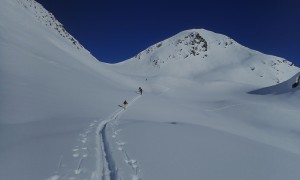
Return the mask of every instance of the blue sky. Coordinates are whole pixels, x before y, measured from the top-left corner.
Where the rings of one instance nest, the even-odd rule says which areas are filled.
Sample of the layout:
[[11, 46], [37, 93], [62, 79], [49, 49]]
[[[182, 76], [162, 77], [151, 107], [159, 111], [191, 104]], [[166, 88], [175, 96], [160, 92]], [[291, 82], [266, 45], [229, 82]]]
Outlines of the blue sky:
[[195, 0], [173, 1], [151, 0], [153, 1], [135, 0], [86, 0], [82, 1], [66, 0], [35, 0], [40, 3], [48, 10], [53, 13], [58, 20], [63, 24], [67, 31], [77, 39], [98, 59], [103, 62], [114, 63], [129, 59], [141, 51], [154, 44], [187, 29], [202, 28], [229, 36], [241, 44], [255, 50], [285, 58], [300, 66], [300, 1], [294, 0], [226, 0]]

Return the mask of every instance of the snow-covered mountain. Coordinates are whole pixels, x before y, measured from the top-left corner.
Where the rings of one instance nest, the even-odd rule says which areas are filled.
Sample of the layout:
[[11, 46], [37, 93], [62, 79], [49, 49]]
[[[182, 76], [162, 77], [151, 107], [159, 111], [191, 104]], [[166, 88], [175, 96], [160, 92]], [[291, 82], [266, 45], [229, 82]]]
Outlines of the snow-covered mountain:
[[[47, 18], [40, 18], [41, 14], [50, 14], [34, 1], [18, 0], [0, 0], [0, 109], [0, 179], [45, 179], [51, 176], [55, 170], [58, 157], [63, 156], [61, 168], [73, 160], [73, 156], [63, 155], [71, 149], [76, 143], [76, 139], [83, 129], [88, 127], [87, 123], [91, 123], [95, 120], [107, 117], [124, 97], [130, 93], [125, 91], [138, 85], [131, 80], [109, 70], [104, 63], [100, 62], [87, 51], [60, 34], [53, 26], [46, 25]], [[54, 18], [53, 23], [59, 24]], [[96, 170], [91, 168], [90, 172]]]
[[[63, 28], [54, 16], [33, 0], [0, 0], [0, 179], [26, 180], [39, 179], [57, 180], [84, 179], [162, 180], [203, 179], [234, 180], [293, 180], [299, 178], [300, 154], [299, 87], [291, 88], [300, 70], [290, 62], [281, 58], [264, 54], [244, 47], [228, 37], [202, 29], [185, 31], [152, 46], [131, 59], [112, 65], [99, 62], [70, 35]], [[127, 109], [119, 107], [125, 99], [130, 103]], [[145, 90], [142, 96], [136, 92], [139, 85]]]
[[[89, 101], [84, 100], [83, 96], [88, 96], [96, 101], [95, 97], [91, 94], [98, 93], [97, 89], [101, 91], [108, 86], [119, 86], [121, 75], [120, 77], [106, 68], [105, 64], [100, 62], [89, 53], [82, 48], [80, 49], [56, 31], [51, 27], [45, 25], [43, 20], [37, 21], [36, 11], [30, 11], [27, 7], [33, 7], [42, 8], [35, 1], [19, 0], [1, 0], [0, 25], [1, 51], [0, 58], [1, 80], [3, 85], [2, 87], [1, 96], [5, 98], [1, 101], [5, 110], [0, 114], [1, 120], [12, 123], [22, 121], [31, 121], [35, 119], [47, 118], [42, 116], [43, 112], [47, 112], [55, 117], [56, 113], [65, 114], [65, 111], [62, 107], [66, 105], [62, 101], [73, 101], [77, 99], [81, 104], [73, 103], [74, 107], [81, 109], [83, 104], [87, 103], [87, 107], [91, 106]], [[67, 112], [68, 116], [73, 113], [74, 117], [78, 111], [74, 109], [72, 113]], [[130, 82], [124, 80], [124, 86], [130, 86]], [[57, 104], [59, 98], [60, 99], [62, 94], [65, 98]], [[82, 94], [81, 91], [85, 92], [84, 89], [92, 92]], [[44, 9], [39, 9], [46, 14], [50, 14]], [[97, 97], [105, 96], [103, 92]], [[103, 86], [99, 89], [98, 85]], [[119, 83], [110, 82], [115, 81]], [[59, 24], [57, 21], [53, 21]]]
[[29, 13], [34, 16], [36, 20], [45, 25], [51, 27], [48, 29], [51, 29], [59, 34], [66, 39], [76, 47], [78, 49], [87, 51], [86, 50], [82, 45], [71, 35], [65, 30], [62, 24], [58, 21], [57, 20], [52, 13], [48, 12], [42, 5], [37, 2], [33, 0], [18, 0], [18, 3], [26, 9], [24, 10], [28, 10], [28, 14]]
[[199, 78], [215, 80], [227, 80], [264, 86], [268, 85], [277, 84], [289, 78], [299, 71], [299, 68], [294, 66], [292, 63], [282, 58], [264, 54], [260, 52], [244, 47], [229, 37], [202, 29], [194, 29], [181, 32], [170, 38], [151, 46], [127, 61], [119, 63], [120, 69], [130, 69], [129, 74], [143, 74], [147, 76], [160, 75], [174, 76], [178, 77]]

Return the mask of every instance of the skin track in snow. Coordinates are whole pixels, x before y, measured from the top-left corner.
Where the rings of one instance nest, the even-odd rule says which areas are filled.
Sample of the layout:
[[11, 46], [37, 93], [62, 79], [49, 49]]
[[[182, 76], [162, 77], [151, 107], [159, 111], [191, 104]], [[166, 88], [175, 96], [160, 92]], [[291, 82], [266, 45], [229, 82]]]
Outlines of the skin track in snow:
[[[112, 154], [110, 150], [110, 143], [107, 138], [106, 131], [107, 125], [111, 123], [119, 117], [125, 110], [123, 109], [119, 109], [114, 113], [113, 113], [109, 119], [102, 121], [99, 125], [97, 129], [97, 135], [96, 139], [97, 149], [97, 160], [96, 165], [97, 169], [93, 179], [96, 179], [101, 177], [102, 180], [115, 180], [119, 179], [118, 170]], [[134, 166], [135, 162], [130, 161], [128, 155], [126, 155], [126, 159], [125, 160], [129, 165]], [[127, 104], [131, 105], [141, 96], [139, 95], [135, 97]], [[101, 166], [100, 162], [104, 162]], [[135, 174], [133, 177], [137, 177]], [[126, 154], [127, 153], [123, 151], [123, 153], [125, 153]], [[116, 131], [113, 132], [116, 134]], [[100, 173], [100, 169], [102, 169], [101, 171]], [[137, 172], [137, 170], [134, 171]]]

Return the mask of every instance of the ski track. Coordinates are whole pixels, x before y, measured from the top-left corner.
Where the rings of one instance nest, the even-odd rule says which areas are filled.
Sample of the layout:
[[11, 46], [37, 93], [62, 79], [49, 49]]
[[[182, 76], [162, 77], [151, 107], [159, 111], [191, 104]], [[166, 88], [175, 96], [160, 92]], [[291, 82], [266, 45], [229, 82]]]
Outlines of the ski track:
[[[106, 180], [115, 180], [122, 179], [120, 178], [118, 173], [118, 169], [115, 162], [114, 161], [112, 154], [110, 150], [110, 144], [106, 136], [106, 128], [107, 128], [109, 124], [111, 128], [113, 133], [113, 138], [116, 138], [120, 131], [120, 129], [116, 130], [117, 123], [112, 123], [112, 122], [117, 120], [124, 111], [124, 108], [120, 108], [114, 112], [107, 120], [101, 121], [97, 128], [96, 142], [97, 146], [97, 151], [96, 149], [97, 155], [96, 170], [92, 177], [92, 179], [99, 180], [97, 179]], [[124, 150], [123, 145], [125, 145], [125, 143], [119, 140], [115, 142], [117, 145], [119, 150], [122, 149], [122, 153], [124, 158], [124, 161], [132, 168], [133, 172], [132, 178], [137, 180], [140, 179], [138, 175], [140, 171], [139, 167], [137, 165], [137, 161], [129, 158], [126, 151]], [[142, 96], [138, 95], [131, 100], [130, 99], [128, 108], [140, 97]]]
[[[133, 172], [132, 180], [141, 180], [139, 175], [140, 169], [136, 160], [130, 158], [126, 152], [123, 147], [126, 144], [120, 140], [117, 136], [121, 130], [116, 128], [118, 124], [116, 121], [125, 110], [123, 108], [119, 108], [105, 120], [95, 120], [90, 123], [88, 128], [84, 132], [79, 134], [78, 140], [79, 144], [74, 147], [71, 151], [73, 159], [76, 163], [76, 167], [68, 168], [63, 155], [60, 156], [57, 163], [57, 169], [51, 177], [47, 178], [47, 180], [74, 180], [89, 179], [88, 177], [90, 176], [92, 180], [121, 180], [123, 177], [119, 177], [118, 170], [112, 154], [109, 146], [113, 144], [109, 141], [107, 137], [106, 128], [111, 127], [113, 135], [112, 136], [115, 140], [115, 144], [120, 152], [121, 152], [125, 162], [129, 165]], [[85, 161], [88, 156], [88, 152], [91, 151], [88, 146], [89, 141], [93, 140], [91, 136], [90, 136], [92, 132], [96, 132], [95, 136], [95, 140], [96, 148], [95, 146], [96, 160], [96, 170], [92, 172], [88, 172], [84, 165]], [[128, 103], [128, 108], [137, 100], [142, 96], [138, 95], [131, 99]], [[90, 174], [83, 174], [85, 173], [92, 173]], [[96, 127], [97, 123], [99, 125]]]

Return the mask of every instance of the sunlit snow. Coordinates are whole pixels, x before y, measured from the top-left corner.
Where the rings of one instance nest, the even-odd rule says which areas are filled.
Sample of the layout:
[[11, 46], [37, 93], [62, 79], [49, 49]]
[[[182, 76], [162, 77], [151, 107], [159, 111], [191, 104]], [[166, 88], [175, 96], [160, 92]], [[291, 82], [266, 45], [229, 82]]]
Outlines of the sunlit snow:
[[[292, 87], [299, 75], [299, 68], [294, 66], [291, 62], [282, 58], [261, 53], [243, 46], [229, 37], [202, 29], [195, 29], [184, 31], [152, 46], [132, 58], [113, 65], [100, 62], [81, 46], [78, 41], [66, 32], [62, 33], [50, 24], [58, 22], [54, 19], [44, 16], [49, 13], [33, 0], [0, 0], [0, 169], [0, 179], [26, 180], [41, 179], [56, 180], [60, 179], [127, 180], [172, 180], [195, 179], [234, 180], [294, 180], [300, 178], [300, 123], [299, 119], [300, 105], [300, 87]], [[120, 107], [125, 99], [130, 104], [126, 110]], [[143, 95], [138, 94], [138, 87], [142, 87], [144, 91]]]

